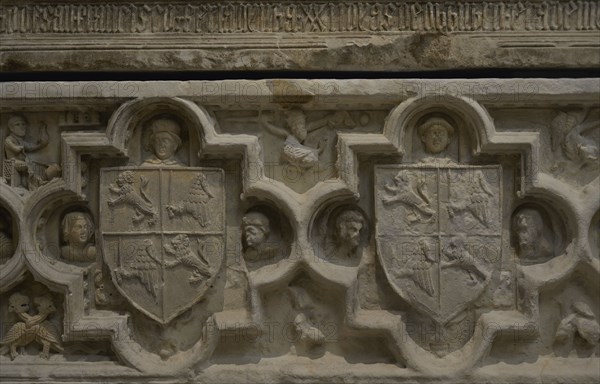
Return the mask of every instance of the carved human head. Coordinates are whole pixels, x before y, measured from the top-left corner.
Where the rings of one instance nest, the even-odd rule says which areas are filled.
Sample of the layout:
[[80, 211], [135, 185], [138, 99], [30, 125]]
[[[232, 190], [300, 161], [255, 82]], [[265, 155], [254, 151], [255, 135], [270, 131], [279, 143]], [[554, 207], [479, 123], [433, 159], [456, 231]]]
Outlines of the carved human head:
[[8, 125], [10, 132], [19, 137], [23, 137], [26, 135], [27, 129], [28, 124], [24, 116], [20, 115], [11, 115], [8, 120]]
[[358, 247], [360, 240], [361, 231], [365, 225], [365, 219], [362, 213], [355, 209], [348, 209], [339, 214], [336, 219], [336, 237], [338, 244], [343, 244], [352, 249]]
[[438, 117], [432, 117], [423, 123], [418, 129], [419, 138], [423, 144], [425, 151], [430, 154], [438, 154], [444, 151], [449, 145], [454, 134], [454, 127], [445, 119]]
[[180, 136], [181, 129], [178, 122], [169, 118], [158, 118], [153, 121], [150, 126], [151, 133], [149, 138], [151, 146], [156, 157], [161, 160], [165, 160], [171, 158], [177, 151], [180, 147], [182, 143]]
[[305, 140], [307, 135], [306, 122], [306, 117], [304, 112], [300, 109], [295, 108], [290, 110], [287, 112], [286, 121], [290, 129], [292, 134], [300, 141]]
[[520, 209], [514, 216], [513, 221], [513, 230], [516, 238], [517, 252], [519, 257], [527, 259], [535, 259], [542, 256], [537, 254], [539, 249], [539, 244], [542, 240], [544, 224], [543, 218], [541, 213], [538, 209], [531, 207], [525, 207]]
[[30, 301], [29, 297], [19, 292], [17, 292], [9, 297], [9, 304], [8, 311], [18, 313], [25, 313], [29, 311], [30, 307]]
[[242, 220], [242, 226], [246, 244], [249, 247], [254, 248], [260, 245], [268, 238], [270, 231], [270, 223], [268, 218], [263, 214], [259, 212], [248, 212]]
[[63, 217], [62, 224], [63, 238], [66, 243], [70, 245], [82, 245], [87, 243], [91, 238], [94, 232], [94, 224], [89, 214], [82, 212], [70, 212]]

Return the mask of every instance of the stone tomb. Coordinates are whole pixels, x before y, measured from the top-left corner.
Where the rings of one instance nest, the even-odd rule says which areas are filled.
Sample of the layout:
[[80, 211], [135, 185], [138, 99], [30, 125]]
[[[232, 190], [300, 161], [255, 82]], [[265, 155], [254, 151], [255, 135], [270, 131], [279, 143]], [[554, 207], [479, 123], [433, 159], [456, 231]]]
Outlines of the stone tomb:
[[491, 79], [483, 80], [302, 80], [147, 82], [1, 83], [0, 264], [1, 380], [33, 382], [373, 382], [568, 382], [589, 383], [599, 379], [600, 209], [599, 159], [600, 119], [598, 79]]

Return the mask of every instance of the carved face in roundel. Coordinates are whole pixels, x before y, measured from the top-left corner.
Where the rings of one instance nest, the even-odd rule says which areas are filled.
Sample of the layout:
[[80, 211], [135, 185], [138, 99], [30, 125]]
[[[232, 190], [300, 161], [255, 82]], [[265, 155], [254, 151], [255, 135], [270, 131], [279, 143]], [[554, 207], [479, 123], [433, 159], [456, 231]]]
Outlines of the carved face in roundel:
[[441, 125], [435, 124], [427, 128], [423, 134], [422, 139], [426, 152], [433, 154], [437, 154], [445, 150], [448, 145], [450, 141], [450, 137], [448, 132], [446, 128]]
[[76, 244], [85, 244], [88, 240], [90, 229], [87, 220], [82, 215], [76, 219], [72, 225], [69, 235], [70, 242]]
[[541, 231], [543, 223], [541, 215], [535, 209], [524, 209], [518, 213], [515, 218], [515, 226], [514, 230], [517, 241], [518, 249], [520, 257], [528, 258], [535, 257], [538, 242], [540, 241]]
[[263, 243], [266, 239], [266, 235], [264, 231], [258, 226], [254, 225], [249, 225], [245, 227], [245, 234], [246, 244], [250, 247], [256, 247]]
[[344, 244], [350, 248], [357, 248], [360, 242], [360, 234], [364, 224], [362, 214], [357, 211], [350, 210], [343, 213], [337, 218], [337, 237], [339, 243]]
[[267, 217], [262, 214], [258, 212], [251, 212], [246, 215], [243, 220], [243, 228], [245, 239], [246, 245], [251, 248], [255, 248], [259, 246], [266, 241], [269, 234], [269, 221]]
[[159, 132], [153, 135], [153, 143], [154, 152], [157, 158], [164, 160], [168, 159], [174, 155], [178, 148], [178, 143], [171, 133], [165, 132]]
[[77, 212], [66, 214], [62, 224], [65, 241], [72, 246], [83, 245], [89, 241], [94, 232], [93, 223], [91, 220], [86, 214]]
[[359, 245], [360, 231], [362, 228], [362, 223], [357, 221], [346, 221], [341, 224], [338, 230], [340, 239], [347, 241], [348, 245], [352, 247], [356, 247]]

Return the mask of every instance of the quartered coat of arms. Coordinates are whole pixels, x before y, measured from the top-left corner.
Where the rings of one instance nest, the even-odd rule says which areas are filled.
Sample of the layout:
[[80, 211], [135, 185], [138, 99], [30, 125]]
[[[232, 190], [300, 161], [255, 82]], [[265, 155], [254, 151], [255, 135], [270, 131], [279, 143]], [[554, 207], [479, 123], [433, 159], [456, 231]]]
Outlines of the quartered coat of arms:
[[105, 261], [112, 271], [113, 280], [120, 292], [139, 310], [160, 323], [166, 324], [202, 299], [218, 272], [225, 254], [225, 225], [224, 176], [222, 170], [210, 168], [170, 168], [121, 167], [102, 169], [101, 176], [100, 207], [101, 217], [100, 230]]
[[432, 165], [380, 166], [376, 168], [376, 196], [375, 207], [378, 220], [376, 231], [379, 258], [394, 290], [411, 305], [440, 324], [446, 324], [481, 296], [489, 283], [493, 271], [501, 260], [502, 174], [500, 166], [486, 166], [442, 165]]

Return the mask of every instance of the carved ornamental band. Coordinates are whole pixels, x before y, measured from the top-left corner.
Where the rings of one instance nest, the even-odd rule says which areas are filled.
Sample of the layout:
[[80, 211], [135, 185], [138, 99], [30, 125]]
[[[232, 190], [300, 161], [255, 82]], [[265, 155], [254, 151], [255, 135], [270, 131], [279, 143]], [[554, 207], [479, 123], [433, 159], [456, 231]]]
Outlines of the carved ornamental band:
[[90, 33], [117, 34], [180, 33], [203, 34], [282, 32], [329, 33], [404, 32], [437, 32], [534, 31], [596, 31], [600, 29], [600, 1], [561, 1], [533, 1], [511, 2], [494, 1], [392, 2], [364, 2], [360, 1], [330, 2], [311, 1], [298, 3], [265, 1], [242, 1], [187, 3], [178, 4], [158, 2], [120, 4], [116, 3], [71, 4], [67, 3], [30, 5], [0, 5], [0, 34], [32, 33], [36, 34], [63, 33], [83, 34]]

